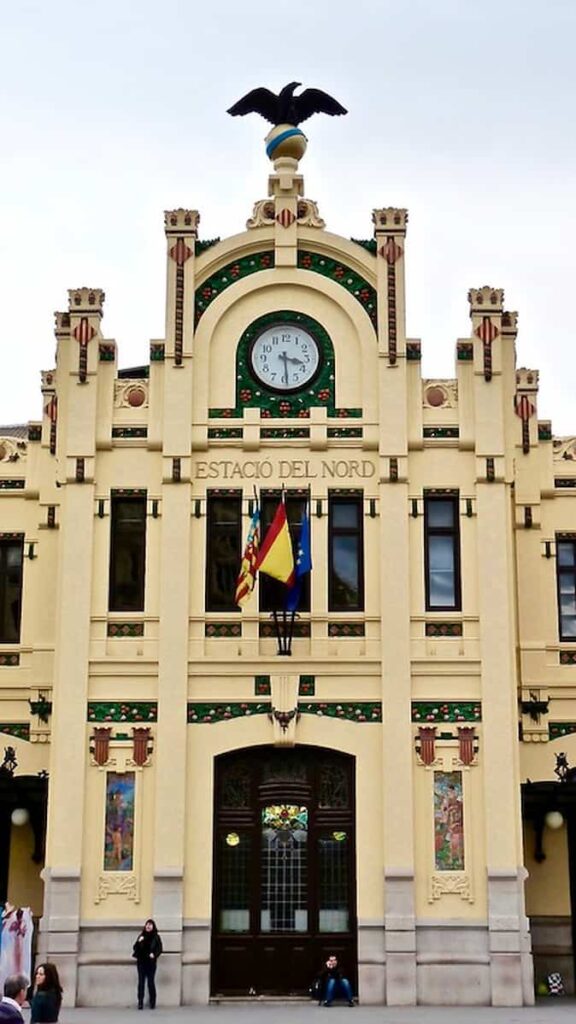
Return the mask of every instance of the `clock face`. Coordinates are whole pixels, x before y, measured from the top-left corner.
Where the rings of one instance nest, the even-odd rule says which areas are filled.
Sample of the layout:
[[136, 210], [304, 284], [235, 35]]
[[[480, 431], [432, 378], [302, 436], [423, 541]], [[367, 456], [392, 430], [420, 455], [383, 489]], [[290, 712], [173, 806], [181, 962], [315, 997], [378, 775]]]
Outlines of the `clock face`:
[[265, 329], [255, 340], [252, 346], [249, 359], [252, 371], [257, 380], [270, 389], [282, 392], [298, 391], [308, 384], [317, 374], [320, 367], [321, 359], [319, 344], [310, 333], [298, 325], [281, 323]]

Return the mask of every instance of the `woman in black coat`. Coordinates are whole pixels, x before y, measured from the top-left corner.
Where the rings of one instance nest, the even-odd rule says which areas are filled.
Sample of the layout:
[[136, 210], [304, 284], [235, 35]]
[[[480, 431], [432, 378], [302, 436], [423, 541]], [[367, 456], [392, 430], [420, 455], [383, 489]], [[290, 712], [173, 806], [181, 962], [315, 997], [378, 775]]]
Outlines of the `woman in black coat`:
[[40, 964], [37, 968], [35, 974], [35, 989], [30, 1004], [31, 1009], [30, 1024], [53, 1024], [58, 1021], [59, 1013], [62, 1000], [62, 991], [56, 966], [50, 962]]
[[145, 923], [141, 932], [134, 944], [132, 956], [137, 960], [138, 980], [137, 997], [139, 1010], [143, 1009], [145, 986], [147, 981], [148, 988], [150, 1009], [154, 1009], [156, 1005], [156, 993], [155, 978], [157, 962], [163, 950], [162, 942], [154, 921], [149, 918]]

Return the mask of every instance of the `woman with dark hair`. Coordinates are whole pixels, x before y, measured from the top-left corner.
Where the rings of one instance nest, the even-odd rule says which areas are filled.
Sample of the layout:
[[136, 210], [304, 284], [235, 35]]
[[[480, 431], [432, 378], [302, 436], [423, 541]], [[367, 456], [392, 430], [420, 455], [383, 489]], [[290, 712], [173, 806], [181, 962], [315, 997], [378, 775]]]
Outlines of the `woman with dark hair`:
[[155, 923], [153, 919], [148, 919], [145, 923], [139, 936], [134, 944], [132, 956], [137, 960], [138, 981], [137, 996], [139, 1010], [143, 1009], [145, 986], [147, 981], [148, 988], [150, 1009], [155, 1009], [156, 1003], [156, 996], [155, 977], [157, 962], [163, 950], [162, 942]]
[[30, 1024], [52, 1024], [58, 1020], [62, 999], [62, 990], [56, 966], [51, 962], [41, 963], [36, 969], [34, 980], [34, 992], [30, 1004], [31, 1009]]

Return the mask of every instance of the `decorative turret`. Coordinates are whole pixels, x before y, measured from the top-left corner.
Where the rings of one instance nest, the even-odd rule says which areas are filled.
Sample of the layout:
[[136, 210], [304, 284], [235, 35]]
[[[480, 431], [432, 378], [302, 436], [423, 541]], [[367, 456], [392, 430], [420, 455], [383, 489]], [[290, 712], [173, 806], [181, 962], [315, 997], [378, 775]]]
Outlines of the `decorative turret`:
[[399, 355], [405, 356], [405, 320], [404, 315], [405, 305], [403, 256], [408, 214], [407, 209], [390, 207], [373, 210], [372, 215], [378, 260], [378, 304], [379, 312], [380, 344], [387, 353], [389, 366], [396, 366]]
[[501, 371], [501, 362], [495, 368], [492, 348], [493, 342], [502, 334], [502, 320], [504, 297], [504, 290], [487, 286], [469, 289], [468, 298], [472, 323], [472, 333], [482, 344], [482, 354], [481, 363], [485, 382], [491, 382], [494, 370]]
[[191, 349], [191, 330], [186, 333], [186, 323], [193, 324], [194, 263], [195, 247], [200, 219], [199, 211], [180, 208], [170, 211], [165, 211], [164, 218], [165, 232], [167, 240], [167, 289], [166, 356], [174, 359], [174, 366], [182, 366], [185, 353], [189, 356]]
[[[70, 332], [77, 342], [79, 347], [78, 370], [78, 378], [80, 383], [86, 383], [88, 371], [88, 347], [93, 338], [100, 332], [100, 322], [102, 318], [105, 295], [104, 290], [81, 287], [82, 288], [68, 290], [69, 300]], [[90, 362], [95, 364], [98, 356]]]

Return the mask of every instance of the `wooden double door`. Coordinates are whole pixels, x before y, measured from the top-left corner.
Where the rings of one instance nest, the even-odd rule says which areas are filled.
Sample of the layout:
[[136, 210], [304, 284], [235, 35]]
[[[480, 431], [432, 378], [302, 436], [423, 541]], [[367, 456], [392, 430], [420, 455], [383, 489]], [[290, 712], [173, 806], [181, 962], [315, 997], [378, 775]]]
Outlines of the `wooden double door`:
[[299, 746], [291, 749], [262, 747], [222, 755], [216, 762], [211, 990], [213, 995], [284, 995], [305, 993], [329, 953], [335, 953], [355, 986], [357, 971], [356, 923], [355, 818], [354, 801], [355, 787], [354, 758], [328, 749]]

